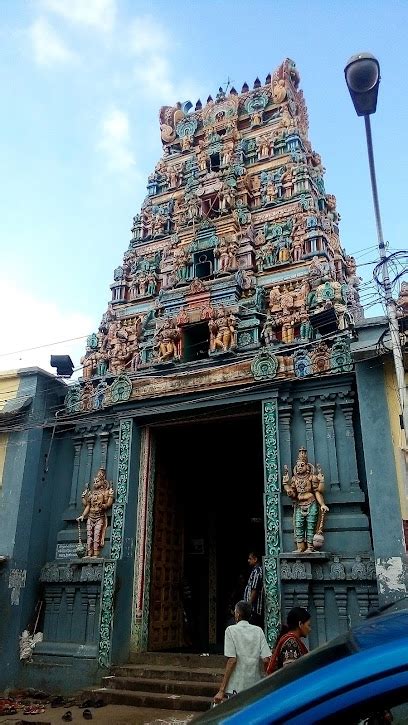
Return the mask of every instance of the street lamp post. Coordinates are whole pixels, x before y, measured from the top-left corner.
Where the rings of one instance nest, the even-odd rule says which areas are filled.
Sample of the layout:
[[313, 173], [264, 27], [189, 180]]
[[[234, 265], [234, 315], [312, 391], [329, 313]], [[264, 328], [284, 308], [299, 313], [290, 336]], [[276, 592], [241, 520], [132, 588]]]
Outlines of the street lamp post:
[[401, 420], [407, 436], [408, 430], [405, 379], [402, 350], [395, 304], [393, 299], [382, 228], [378, 196], [373, 150], [370, 115], [376, 112], [378, 91], [380, 79], [380, 68], [378, 60], [370, 53], [361, 53], [351, 57], [346, 65], [344, 72], [346, 81], [357, 115], [364, 116], [372, 192], [376, 222], [379, 251], [381, 261], [382, 277], [386, 310], [388, 321], [397, 382], [401, 414]]

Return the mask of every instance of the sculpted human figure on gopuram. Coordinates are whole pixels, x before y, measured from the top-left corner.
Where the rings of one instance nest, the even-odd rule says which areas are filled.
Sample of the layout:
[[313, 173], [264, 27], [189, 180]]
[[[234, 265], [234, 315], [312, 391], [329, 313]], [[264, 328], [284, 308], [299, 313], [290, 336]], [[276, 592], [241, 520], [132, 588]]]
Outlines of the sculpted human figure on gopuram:
[[87, 519], [87, 557], [98, 557], [104, 544], [107, 525], [107, 512], [112, 506], [114, 498], [114, 493], [111, 484], [106, 478], [106, 472], [104, 468], [100, 468], [95, 476], [91, 490], [87, 489], [82, 493], [82, 499], [85, 507], [83, 513], [77, 519], [78, 523]]
[[296, 552], [301, 554], [306, 553], [313, 553], [317, 548], [321, 548], [323, 541], [323, 523], [325, 515], [329, 510], [325, 503], [323, 495], [324, 487], [324, 475], [319, 465], [314, 466], [308, 462], [308, 456], [306, 448], [299, 448], [298, 457], [291, 477], [287, 465], [285, 465], [282, 483], [286, 494], [293, 500], [294, 510], [294, 537], [296, 545]]
[[[295, 62], [287, 58], [263, 83], [256, 77], [252, 88], [245, 82], [240, 90], [221, 87], [204, 102], [177, 101], [160, 109], [158, 129], [164, 151], [147, 180], [147, 194], [139, 212], [133, 218], [130, 243], [112, 276], [111, 299], [98, 331], [88, 338], [86, 351], [81, 360], [83, 373], [78, 392], [68, 398], [83, 412], [110, 405], [118, 396], [111, 388], [116, 378], [127, 378], [126, 393], [131, 396], [138, 378], [151, 374], [151, 367], [176, 371], [191, 363], [203, 367], [218, 355], [225, 363], [267, 353], [280, 357], [277, 376], [305, 376], [313, 367], [313, 344], [326, 334], [319, 321], [321, 316], [330, 321], [330, 331], [346, 333], [362, 316], [355, 260], [344, 252], [339, 239], [339, 217], [334, 196], [325, 191], [323, 162], [309, 141], [307, 111]], [[327, 359], [321, 370], [331, 371], [331, 343], [326, 343]], [[175, 324], [181, 309], [186, 311], [188, 323]], [[303, 346], [302, 359], [297, 363], [295, 357], [298, 346]], [[212, 308], [210, 317], [202, 318], [202, 310]], [[210, 321], [199, 330], [204, 318]]]

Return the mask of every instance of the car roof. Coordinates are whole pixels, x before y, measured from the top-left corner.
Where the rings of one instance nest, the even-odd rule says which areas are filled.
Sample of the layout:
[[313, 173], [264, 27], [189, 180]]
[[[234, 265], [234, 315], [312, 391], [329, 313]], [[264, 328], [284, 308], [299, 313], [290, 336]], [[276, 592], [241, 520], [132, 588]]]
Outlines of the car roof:
[[363, 650], [389, 642], [400, 638], [407, 631], [408, 623], [408, 609], [399, 611], [388, 613], [369, 620], [353, 629], [351, 635], [359, 650]]

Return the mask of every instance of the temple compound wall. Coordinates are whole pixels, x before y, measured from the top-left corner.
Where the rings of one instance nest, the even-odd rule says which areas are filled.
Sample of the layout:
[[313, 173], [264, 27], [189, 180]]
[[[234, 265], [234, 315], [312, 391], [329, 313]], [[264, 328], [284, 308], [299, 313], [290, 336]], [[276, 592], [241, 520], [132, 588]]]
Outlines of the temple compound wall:
[[[355, 261], [340, 247], [336, 199], [325, 191], [322, 162], [308, 141], [307, 113], [295, 64], [287, 59], [265, 82], [226, 93], [221, 87], [215, 99], [162, 108], [159, 121], [164, 155], [149, 178], [146, 199], [133, 221], [131, 241], [111, 286], [111, 299], [97, 331], [88, 337], [80, 380], [68, 385], [38, 370], [18, 371], [19, 388], [7, 411], [0, 411], [0, 432], [7, 444], [0, 497], [0, 593], [1, 600], [0, 639], [6, 663], [0, 675], [1, 686], [21, 684], [69, 690], [95, 682], [113, 664], [125, 662], [139, 651], [180, 649], [183, 645], [181, 592], [186, 570], [203, 572], [199, 585], [204, 587], [206, 646], [216, 648], [223, 638], [222, 601], [221, 563], [227, 559], [230, 568], [254, 538], [262, 549], [265, 578], [265, 631], [272, 644], [284, 613], [295, 604], [310, 608], [313, 624], [310, 646], [320, 645], [374, 610], [407, 594], [401, 472], [395, 452], [396, 411], [387, 398], [388, 354], [378, 355], [377, 343], [387, 326], [384, 318], [364, 320]], [[26, 640], [37, 636], [31, 657], [19, 662], [19, 638], [27, 628]]]

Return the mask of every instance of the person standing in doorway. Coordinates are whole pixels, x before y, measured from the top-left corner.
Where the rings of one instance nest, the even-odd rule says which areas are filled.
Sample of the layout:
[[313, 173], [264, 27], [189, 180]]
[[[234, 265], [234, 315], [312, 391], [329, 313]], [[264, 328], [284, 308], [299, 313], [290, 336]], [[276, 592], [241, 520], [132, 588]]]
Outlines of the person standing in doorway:
[[264, 603], [263, 586], [263, 574], [260, 557], [257, 553], [252, 551], [248, 556], [248, 564], [250, 565], [251, 569], [247, 584], [244, 593], [244, 600], [250, 604], [251, 608], [251, 616], [250, 620], [251, 624], [256, 625], [263, 628], [264, 624], [264, 616], [263, 607]]
[[214, 698], [214, 703], [219, 703], [236, 693], [240, 692], [250, 687], [262, 678], [265, 674], [265, 668], [268, 663], [271, 652], [262, 629], [249, 623], [249, 619], [251, 615], [251, 608], [248, 602], [241, 600], [235, 606], [234, 614], [236, 623], [226, 628], [225, 635], [224, 655], [228, 658], [225, 672], [221, 686]]

